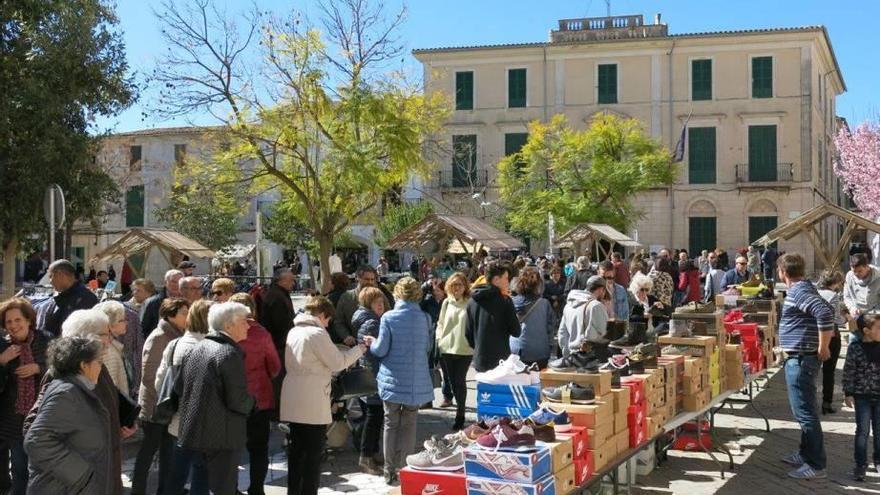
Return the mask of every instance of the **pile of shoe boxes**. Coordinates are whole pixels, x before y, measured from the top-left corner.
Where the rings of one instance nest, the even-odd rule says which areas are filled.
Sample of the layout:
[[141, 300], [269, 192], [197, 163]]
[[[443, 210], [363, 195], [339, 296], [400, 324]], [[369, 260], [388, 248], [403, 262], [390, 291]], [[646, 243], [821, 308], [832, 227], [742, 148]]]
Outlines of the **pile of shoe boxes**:
[[685, 356], [679, 355], [658, 357], [657, 369], [663, 374], [663, 387], [660, 401], [649, 414], [649, 420], [648, 436], [652, 437], [658, 433], [659, 429], [681, 411], [683, 406], [683, 385]]
[[653, 380], [653, 375], [633, 375], [626, 377], [622, 377], [621, 382], [623, 387], [629, 391], [629, 404], [627, 408], [627, 419], [629, 448], [636, 447], [644, 443], [648, 440], [649, 424], [649, 394], [652, 394], [654, 385]]
[[533, 452], [516, 452], [497, 450], [487, 450], [472, 446], [464, 452], [467, 495], [496, 495], [500, 493], [517, 493], [525, 495], [546, 495], [563, 494], [568, 492], [557, 490], [553, 469], [554, 464], [550, 446], [541, 445]]
[[433, 471], [417, 470], [406, 467], [399, 471], [400, 485], [400, 491], [401, 495], [421, 495], [429, 493], [441, 493], [444, 495], [467, 495], [467, 482], [466, 477], [463, 471]]
[[477, 402], [477, 414], [479, 419], [488, 419], [500, 417], [509, 417], [513, 419], [524, 419], [537, 410], [540, 401], [541, 389], [540, 385], [518, 385], [492, 384], [477, 382], [476, 390]]
[[724, 388], [728, 390], [740, 390], [744, 387], [745, 383], [744, 361], [742, 344], [728, 344], [724, 346], [723, 353], [726, 371]]
[[[682, 401], [681, 410], [690, 412], [702, 410], [717, 393], [713, 395], [713, 385], [720, 394], [721, 365], [716, 337], [679, 337], [661, 336], [658, 340], [661, 346], [666, 345], [671, 345], [683, 351], [684, 358], [682, 374]], [[712, 376], [716, 377], [713, 382]]]

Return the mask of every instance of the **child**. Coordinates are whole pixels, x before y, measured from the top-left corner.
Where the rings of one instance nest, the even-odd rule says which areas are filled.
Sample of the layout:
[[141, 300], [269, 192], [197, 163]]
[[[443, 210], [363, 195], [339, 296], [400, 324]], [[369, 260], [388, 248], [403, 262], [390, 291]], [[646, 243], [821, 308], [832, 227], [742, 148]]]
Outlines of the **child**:
[[854, 480], [863, 481], [867, 467], [867, 446], [869, 431], [873, 428], [873, 453], [875, 469], [880, 469], [880, 439], [877, 435], [880, 424], [880, 314], [867, 314], [865, 318], [865, 324], [861, 341], [852, 342], [849, 346], [843, 372], [843, 390], [847, 407], [855, 407], [856, 419], [856, 429], [854, 455], [855, 459]]

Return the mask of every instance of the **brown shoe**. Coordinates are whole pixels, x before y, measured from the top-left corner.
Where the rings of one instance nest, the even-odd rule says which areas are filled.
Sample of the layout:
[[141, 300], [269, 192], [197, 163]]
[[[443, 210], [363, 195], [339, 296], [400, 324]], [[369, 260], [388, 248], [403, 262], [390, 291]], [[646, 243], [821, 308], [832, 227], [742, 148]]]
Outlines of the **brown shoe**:
[[358, 464], [361, 472], [372, 475], [378, 476], [383, 474], [382, 466], [378, 464], [372, 456], [365, 456], [361, 455], [359, 459], [359, 463]]

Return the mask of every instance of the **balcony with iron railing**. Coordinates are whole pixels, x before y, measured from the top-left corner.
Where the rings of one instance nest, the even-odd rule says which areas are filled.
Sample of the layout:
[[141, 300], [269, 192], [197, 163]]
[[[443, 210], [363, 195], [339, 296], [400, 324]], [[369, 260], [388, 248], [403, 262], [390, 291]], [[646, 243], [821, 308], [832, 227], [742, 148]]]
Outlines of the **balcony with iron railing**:
[[791, 163], [778, 163], [774, 166], [772, 165], [768, 166], [752, 164], [736, 164], [736, 183], [743, 186], [758, 185], [788, 185], [794, 181], [794, 165]]
[[659, 23], [659, 15], [654, 24], [645, 24], [643, 15], [626, 15], [620, 16], [566, 19], [559, 20], [559, 29], [551, 31], [551, 42], [567, 42], [590, 41], [609, 39], [644, 38], [655, 37], [664, 37], [668, 34], [667, 25]]
[[463, 171], [443, 170], [437, 172], [433, 184], [436, 189], [445, 190], [454, 190], [469, 191], [485, 187], [488, 183], [488, 169], [482, 168], [478, 168], [470, 171], [462, 170]]

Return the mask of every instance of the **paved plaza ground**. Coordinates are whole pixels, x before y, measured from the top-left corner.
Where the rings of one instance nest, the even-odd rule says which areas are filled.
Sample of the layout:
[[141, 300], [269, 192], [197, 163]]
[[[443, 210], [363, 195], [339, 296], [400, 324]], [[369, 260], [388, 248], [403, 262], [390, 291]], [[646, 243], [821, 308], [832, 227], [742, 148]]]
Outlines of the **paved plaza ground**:
[[[780, 494], [880, 493], [880, 475], [869, 472], [867, 482], [858, 483], [851, 480], [854, 425], [854, 412], [838, 406], [838, 413], [823, 417], [827, 455], [829, 460], [828, 479], [817, 481], [794, 481], [786, 477], [787, 466], [779, 461], [783, 455], [796, 448], [800, 432], [798, 425], [793, 421], [785, 392], [784, 376], [773, 368], [766, 387], [761, 389], [755, 399], [755, 406], [770, 419], [771, 433], [764, 432], [764, 420], [750, 407], [738, 404], [716, 415], [717, 440], [731, 447], [736, 468], [722, 480], [716, 463], [707, 454], [670, 451], [668, 459], [649, 475], [639, 477], [631, 493], [642, 494]], [[321, 495], [349, 494], [354, 495], [385, 495], [389, 490], [380, 477], [361, 474], [357, 468], [357, 455], [351, 448], [331, 453], [323, 468]], [[272, 456], [266, 494], [277, 495], [286, 493], [286, 457], [283, 451], [281, 434], [276, 429], [272, 437]], [[454, 414], [453, 410], [422, 410], [419, 422], [419, 437], [424, 438], [432, 434], [449, 432]], [[130, 488], [129, 478], [134, 462], [136, 443], [128, 443], [125, 449], [124, 484]], [[844, 364], [842, 355], [838, 364], [837, 399], [842, 402], [840, 391], [840, 373]], [[247, 488], [247, 470], [243, 466], [240, 473], [240, 488]], [[719, 451], [715, 456], [726, 465], [727, 457]], [[475, 383], [470, 381], [470, 399], [473, 400]], [[154, 486], [156, 475], [154, 468], [150, 482]], [[246, 466], [246, 456], [241, 461]]]

